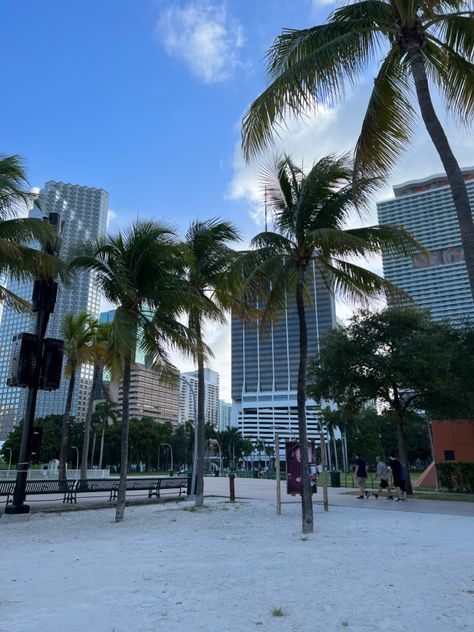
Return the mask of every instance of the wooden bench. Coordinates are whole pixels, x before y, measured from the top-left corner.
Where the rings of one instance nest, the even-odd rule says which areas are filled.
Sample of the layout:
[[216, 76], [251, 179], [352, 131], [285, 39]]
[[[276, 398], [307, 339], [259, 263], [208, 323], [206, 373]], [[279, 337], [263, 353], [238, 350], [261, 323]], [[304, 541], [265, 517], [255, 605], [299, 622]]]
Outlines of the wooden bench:
[[[61, 481], [57, 480], [28, 480], [26, 483], [25, 496], [36, 495], [59, 494], [63, 494], [63, 503], [76, 503], [75, 493], [76, 481], [72, 480]], [[13, 494], [15, 486], [15, 481], [0, 481], [0, 496], [7, 496], [7, 505], [11, 502], [10, 498]]]
[[[144, 491], [148, 493], [148, 499], [153, 497], [160, 498], [160, 490], [179, 489], [179, 496], [187, 492], [188, 480], [186, 477], [179, 477], [161, 478], [157, 477], [149, 478], [127, 478], [126, 491]], [[78, 480], [75, 493], [100, 492], [109, 492], [109, 501], [116, 500], [118, 495], [119, 479], [87, 479], [87, 480]]]

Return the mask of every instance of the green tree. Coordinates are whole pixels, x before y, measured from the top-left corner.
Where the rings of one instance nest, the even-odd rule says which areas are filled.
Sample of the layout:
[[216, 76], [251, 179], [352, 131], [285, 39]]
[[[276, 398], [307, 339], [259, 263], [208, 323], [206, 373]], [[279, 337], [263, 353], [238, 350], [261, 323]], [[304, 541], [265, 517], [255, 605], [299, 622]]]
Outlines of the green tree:
[[168, 356], [168, 348], [170, 344], [185, 351], [189, 351], [192, 341], [189, 331], [177, 318], [188, 303], [189, 298], [183, 288], [182, 277], [183, 264], [182, 253], [175, 240], [174, 232], [164, 224], [154, 221], [136, 222], [130, 230], [84, 244], [73, 251], [72, 267], [86, 268], [93, 271], [106, 299], [117, 306], [112, 326], [111, 337], [115, 349], [123, 355], [120, 477], [115, 521], [122, 521], [124, 516], [129, 449], [129, 399], [131, 368], [137, 345], [165, 371], [171, 367]]
[[[102, 470], [104, 449], [105, 431], [108, 425], [117, 425], [120, 415], [119, 410], [108, 401], [104, 401], [97, 404], [91, 417], [92, 425], [101, 430], [101, 439], [99, 461], [98, 467]], [[83, 457], [82, 464], [87, 463], [88, 446], [86, 451], [83, 446]], [[86, 430], [87, 420], [86, 418], [85, 427], [85, 435]], [[81, 479], [83, 478], [82, 473], [82, 466], [81, 469]], [[93, 449], [92, 460], [94, 456], [94, 451]], [[89, 423], [89, 429], [91, 424]]]
[[[274, 314], [276, 309], [283, 307], [287, 292], [295, 292], [299, 326], [299, 363], [297, 383], [297, 397], [299, 440], [301, 445], [307, 445], [306, 413], [306, 386], [308, 345], [305, 306], [305, 298], [310, 294], [311, 282], [309, 274], [320, 274], [328, 287], [351, 299], [361, 300], [382, 295], [384, 291], [395, 292], [395, 288], [376, 274], [348, 260], [349, 257], [369, 256], [379, 252], [381, 246], [406, 251], [416, 246], [414, 240], [403, 230], [391, 227], [372, 227], [344, 230], [345, 224], [353, 208], [353, 185], [351, 179], [352, 169], [347, 157], [336, 158], [329, 155], [318, 161], [307, 174], [288, 157], [281, 158], [273, 168], [263, 172], [262, 181], [272, 211], [275, 232], [265, 231], [254, 237], [252, 243], [254, 250], [247, 257], [255, 260], [255, 271], [249, 277], [243, 300], [258, 301], [263, 288], [268, 288], [262, 319], [263, 323]], [[304, 534], [313, 531], [313, 515], [307, 450], [301, 450], [302, 484], [302, 525]], [[361, 180], [360, 204], [375, 187], [374, 179]]]
[[[353, 316], [346, 328], [332, 330], [323, 336], [318, 360], [313, 367], [309, 392], [316, 399], [332, 400], [347, 410], [358, 411], [369, 402], [379, 401], [389, 408], [396, 425], [399, 458], [408, 470], [409, 463], [405, 426], [409, 410], [423, 410], [429, 413], [442, 412], [444, 416], [456, 415], [465, 400], [463, 389], [472, 389], [468, 383], [461, 385], [459, 368], [460, 356], [459, 332], [446, 324], [432, 322], [428, 315], [416, 309], [388, 309], [374, 314], [364, 310]], [[464, 408], [464, 417], [468, 411]]]
[[94, 339], [97, 323], [89, 314], [82, 312], [77, 315], [67, 314], [64, 319], [63, 325], [64, 351], [67, 358], [64, 371], [69, 383], [63, 420], [59, 460], [59, 480], [66, 480], [66, 466], [69, 443], [69, 429], [73, 396], [75, 387], [76, 375], [82, 365], [92, 360]]
[[416, 0], [409, 2], [386, 0], [363, 0], [335, 9], [325, 24], [302, 30], [287, 30], [276, 39], [268, 54], [268, 72], [269, 85], [251, 106], [243, 120], [243, 146], [246, 157], [263, 148], [270, 140], [275, 126], [280, 125], [289, 112], [301, 117], [317, 101], [324, 103], [337, 103], [343, 97], [345, 84], [355, 85], [361, 76], [376, 63], [380, 63], [355, 151], [354, 172], [356, 181], [362, 174], [387, 173], [413, 136], [414, 109], [412, 105], [411, 80], [414, 84], [417, 100], [425, 126], [444, 166], [451, 189], [460, 227], [465, 259], [472, 293], [474, 298], [474, 226], [464, 178], [433, 106], [428, 78], [440, 89], [450, 110], [463, 122], [471, 123], [474, 106], [474, 36], [472, 3], [461, 0]]
[[[21, 159], [16, 155], [6, 156], [0, 155], [0, 277], [6, 275], [18, 279], [27, 279], [55, 277], [60, 268], [59, 259], [27, 246], [34, 241], [44, 244], [55, 237], [54, 230], [49, 223], [37, 218], [19, 218], [18, 213], [26, 207], [35, 201], [35, 196], [24, 189], [29, 185]], [[2, 284], [0, 288], [0, 303], [5, 303], [13, 308], [23, 310], [29, 308], [29, 303], [9, 290]]]
[[203, 506], [204, 482], [205, 424], [205, 384], [204, 367], [206, 356], [206, 347], [204, 342], [203, 327], [205, 320], [220, 323], [226, 322], [225, 313], [232, 305], [236, 298], [235, 265], [237, 254], [228, 244], [239, 239], [239, 235], [235, 227], [230, 222], [214, 219], [206, 221], [196, 221], [192, 223], [186, 235], [185, 242], [187, 253], [187, 264], [186, 272], [189, 295], [192, 301], [188, 310], [189, 326], [194, 333], [196, 340], [195, 356], [198, 368], [197, 419], [198, 430], [197, 435], [197, 459], [195, 477], [196, 506]]

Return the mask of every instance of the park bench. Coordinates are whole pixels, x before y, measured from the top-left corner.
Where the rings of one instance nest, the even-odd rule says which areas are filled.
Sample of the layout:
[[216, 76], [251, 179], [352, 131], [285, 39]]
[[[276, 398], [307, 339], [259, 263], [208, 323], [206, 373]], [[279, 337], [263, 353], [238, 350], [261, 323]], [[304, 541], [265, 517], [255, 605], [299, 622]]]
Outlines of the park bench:
[[[148, 492], [148, 498], [154, 497], [159, 498], [161, 489], [179, 489], [179, 496], [187, 492], [188, 480], [186, 477], [167, 478], [160, 478], [156, 477], [150, 478], [140, 478], [127, 478], [126, 491], [144, 491]], [[75, 490], [75, 494], [79, 493], [96, 492], [109, 492], [109, 501], [116, 500], [118, 492], [119, 479], [88, 479], [86, 480], [79, 480]]]
[[[63, 502], [68, 503], [76, 502], [75, 491], [76, 481], [72, 480], [28, 480], [26, 483], [25, 496], [36, 495], [63, 494]], [[15, 481], [2, 481], [0, 484], [0, 496], [7, 496], [6, 504], [10, 504], [10, 497], [13, 493], [15, 485]]]

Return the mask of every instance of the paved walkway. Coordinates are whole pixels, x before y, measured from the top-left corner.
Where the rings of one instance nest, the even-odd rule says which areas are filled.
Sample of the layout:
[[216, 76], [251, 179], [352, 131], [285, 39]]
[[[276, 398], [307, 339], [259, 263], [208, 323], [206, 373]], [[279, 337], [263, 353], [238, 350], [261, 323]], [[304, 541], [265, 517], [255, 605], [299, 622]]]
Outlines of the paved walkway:
[[[354, 507], [377, 510], [397, 511], [433, 514], [456, 515], [474, 517], [474, 503], [468, 502], [409, 499], [405, 502], [388, 501], [384, 498], [377, 500], [373, 497], [361, 500], [356, 498], [355, 491], [345, 488], [334, 488], [328, 487], [329, 506]], [[77, 498], [77, 504], [66, 504], [62, 502], [63, 496], [59, 495], [29, 496], [27, 502], [31, 508], [31, 512], [71, 511], [85, 509], [93, 509], [105, 507], [112, 507], [116, 503], [107, 501], [109, 494], [94, 493], [88, 496], [79, 494]], [[235, 478], [236, 499], [275, 500], [276, 496], [276, 481], [261, 479]], [[205, 477], [205, 496], [229, 498], [229, 479], [225, 477]], [[162, 493], [162, 500], [149, 500], [144, 493], [136, 492], [127, 492], [127, 504], [145, 504], [177, 500], [175, 495]], [[281, 482], [281, 498], [283, 504], [300, 502], [300, 497], [287, 495], [286, 490], [286, 482]], [[322, 505], [322, 488], [318, 486], [318, 493], [313, 497], [315, 505]], [[1, 498], [0, 513], [3, 513], [5, 502]]]

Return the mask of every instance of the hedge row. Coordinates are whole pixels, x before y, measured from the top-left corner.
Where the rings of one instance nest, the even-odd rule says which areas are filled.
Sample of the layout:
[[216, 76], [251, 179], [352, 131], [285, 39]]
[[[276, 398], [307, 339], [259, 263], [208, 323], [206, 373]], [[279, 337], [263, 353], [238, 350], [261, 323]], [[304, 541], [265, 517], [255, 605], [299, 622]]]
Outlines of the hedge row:
[[439, 482], [440, 486], [446, 488], [451, 492], [455, 492], [474, 493], [474, 462], [450, 461], [436, 463]]

